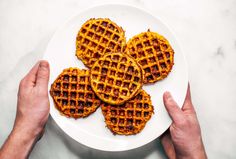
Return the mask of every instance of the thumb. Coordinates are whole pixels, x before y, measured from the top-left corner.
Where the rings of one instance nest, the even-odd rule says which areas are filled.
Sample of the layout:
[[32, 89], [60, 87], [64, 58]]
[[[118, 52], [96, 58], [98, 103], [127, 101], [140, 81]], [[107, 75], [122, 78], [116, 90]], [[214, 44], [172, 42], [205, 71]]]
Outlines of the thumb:
[[49, 78], [49, 71], [50, 73], [49, 67], [49, 63], [46, 61], [40, 61], [39, 67], [38, 69], [36, 82], [36, 86], [43, 89], [43, 90], [45, 89], [47, 90]]
[[175, 123], [182, 120], [184, 116], [182, 111], [175, 101], [174, 100], [170, 93], [171, 92], [165, 92], [163, 96], [163, 99], [165, 107], [168, 113], [172, 119], [173, 122]]

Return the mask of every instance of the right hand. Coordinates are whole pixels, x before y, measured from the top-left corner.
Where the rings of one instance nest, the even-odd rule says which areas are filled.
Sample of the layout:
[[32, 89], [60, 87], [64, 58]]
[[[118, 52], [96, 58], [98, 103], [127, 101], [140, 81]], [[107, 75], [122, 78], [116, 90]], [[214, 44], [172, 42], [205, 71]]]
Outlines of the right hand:
[[202, 140], [200, 127], [198, 122], [196, 113], [193, 106], [191, 99], [190, 91], [190, 87], [188, 86], [187, 94], [182, 109], [180, 109], [180, 108], [174, 100], [169, 92], [165, 92], [163, 96], [164, 104], [169, 114], [173, 121], [170, 127], [161, 137], [161, 142], [168, 158], [173, 159], [177, 158], [180, 159], [191, 159], [195, 158], [200, 159], [206, 159], [207, 157]]

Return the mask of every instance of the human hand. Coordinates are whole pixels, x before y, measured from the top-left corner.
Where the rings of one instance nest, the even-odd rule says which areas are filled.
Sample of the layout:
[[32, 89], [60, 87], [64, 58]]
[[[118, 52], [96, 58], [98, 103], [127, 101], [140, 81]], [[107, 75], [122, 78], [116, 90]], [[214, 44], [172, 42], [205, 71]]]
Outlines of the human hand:
[[39, 61], [21, 81], [19, 87], [18, 95], [17, 110], [15, 122], [14, 126], [13, 131], [23, 131], [28, 133], [31, 134], [36, 137], [40, 137], [42, 134], [49, 115], [49, 103], [48, 92], [49, 70], [49, 66], [48, 62], [44, 61]]
[[173, 159], [186, 159], [184, 158], [191, 159], [195, 159], [193, 158], [201, 159], [205, 159], [207, 158], [206, 154], [202, 140], [200, 127], [198, 122], [196, 113], [193, 106], [191, 99], [190, 90], [190, 86], [188, 86], [187, 94], [182, 108], [181, 110], [180, 108], [174, 100], [169, 92], [165, 92], [163, 96], [163, 99], [165, 107], [173, 121], [170, 127], [161, 137], [161, 142], [168, 158]]
[[49, 105], [48, 92], [49, 70], [49, 66], [48, 62], [44, 61], [40, 61], [35, 65], [25, 77], [21, 80], [18, 93], [18, 97], [16, 117], [13, 129], [11, 133], [6, 141], [3, 145], [0, 150], [0, 158], [9, 159], [15, 158], [22, 159], [28, 158], [29, 155], [34, 145], [38, 139], [42, 136], [45, 124], [46, 124], [49, 114]]

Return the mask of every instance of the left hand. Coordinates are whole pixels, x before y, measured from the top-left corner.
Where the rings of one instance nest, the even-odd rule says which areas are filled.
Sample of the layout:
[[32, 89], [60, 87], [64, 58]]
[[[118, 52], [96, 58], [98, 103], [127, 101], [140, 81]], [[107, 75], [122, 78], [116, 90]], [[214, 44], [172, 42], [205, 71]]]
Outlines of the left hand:
[[49, 70], [49, 66], [48, 62], [44, 61], [40, 61], [34, 66], [26, 76], [22, 79], [20, 83], [18, 95], [17, 110], [15, 122], [14, 126], [13, 131], [17, 131], [20, 129], [28, 132], [25, 133], [30, 133], [35, 136], [37, 137], [41, 136], [43, 131], [49, 115], [49, 103], [48, 92]]
[[49, 70], [49, 66], [48, 62], [44, 61], [40, 61], [35, 65], [25, 77], [21, 80], [18, 93], [17, 111], [14, 126], [12, 131], [8, 138], [1, 148], [0, 151], [0, 158], [9, 159], [17, 158], [18, 159], [24, 159], [28, 157], [34, 145], [37, 141], [43, 134], [43, 131], [49, 115], [49, 103], [48, 92]]

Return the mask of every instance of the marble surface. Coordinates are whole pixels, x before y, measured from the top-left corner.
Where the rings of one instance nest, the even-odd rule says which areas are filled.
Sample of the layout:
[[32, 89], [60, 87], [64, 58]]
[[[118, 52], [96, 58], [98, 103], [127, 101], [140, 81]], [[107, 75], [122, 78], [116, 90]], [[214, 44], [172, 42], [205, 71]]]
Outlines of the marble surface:
[[[189, 78], [191, 86], [193, 102], [195, 106], [201, 126], [203, 138], [208, 156], [215, 159], [220, 158], [230, 159], [231, 158], [236, 158], [236, 141], [235, 137], [236, 131], [236, 111], [235, 107], [236, 103], [236, 87], [235, 83], [236, 79], [236, 0], [200, 0], [196, 1], [188, 0], [177, 0], [179, 1], [167, 0], [163, 1], [157, 0], [120, 0], [115, 3], [129, 4], [141, 7], [151, 12], [165, 21], [173, 30], [181, 44], [187, 58], [189, 69]], [[0, 146], [4, 142], [12, 128], [14, 120], [16, 108], [16, 96], [18, 88], [18, 84], [21, 79], [37, 60], [41, 59], [48, 42], [54, 31], [70, 17], [81, 10], [94, 5], [109, 3], [109, 0], [44, 0], [0, 0], [0, 7], [0, 100], [1, 104], [0, 127]], [[34, 159], [43, 158], [69, 158], [73, 159], [80, 158], [116, 158], [145, 158], [149, 159], [154, 158], [166, 158], [159, 141], [156, 140], [140, 148], [130, 151], [115, 153], [111, 153], [94, 150], [79, 144], [63, 133], [51, 118], [49, 119], [44, 136], [36, 146], [31, 154], [30, 158]]]

